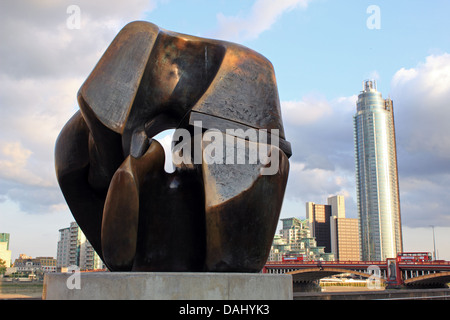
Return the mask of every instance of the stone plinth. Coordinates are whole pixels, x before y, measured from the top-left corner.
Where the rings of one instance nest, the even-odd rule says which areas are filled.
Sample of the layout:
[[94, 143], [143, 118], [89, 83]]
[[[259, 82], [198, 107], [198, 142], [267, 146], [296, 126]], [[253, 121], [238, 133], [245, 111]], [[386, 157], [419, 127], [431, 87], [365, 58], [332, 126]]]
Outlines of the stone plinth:
[[64, 273], [46, 274], [44, 281], [43, 299], [50, 300], [182, 300], [293, 300], [293, 295], [292, 279], [291, 275], [271, 274], [225, 273], [168, 273], [126, 272], [121, 273], [111, 272], [94, 272], [92, 273]]

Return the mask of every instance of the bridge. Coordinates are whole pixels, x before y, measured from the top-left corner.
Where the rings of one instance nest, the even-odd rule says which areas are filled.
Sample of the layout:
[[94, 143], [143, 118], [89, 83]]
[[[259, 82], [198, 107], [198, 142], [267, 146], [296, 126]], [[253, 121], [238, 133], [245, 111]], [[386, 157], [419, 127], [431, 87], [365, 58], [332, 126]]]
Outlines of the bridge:
[[290, 261], [268, 262], [263, 269], [263, 273], [279, 273], [292, 275], [294, 284], [308, 284], [333, 275], [347, 273], [359, 276], [380, 284], [386, 284], [388, 288], [398, 288], [402, 287], [411, 288], [439, 288], [446, 287], [450, 280], [450, 262], [444, 261], [399, 261], [396, 259], [388, 259], [385, 261]]

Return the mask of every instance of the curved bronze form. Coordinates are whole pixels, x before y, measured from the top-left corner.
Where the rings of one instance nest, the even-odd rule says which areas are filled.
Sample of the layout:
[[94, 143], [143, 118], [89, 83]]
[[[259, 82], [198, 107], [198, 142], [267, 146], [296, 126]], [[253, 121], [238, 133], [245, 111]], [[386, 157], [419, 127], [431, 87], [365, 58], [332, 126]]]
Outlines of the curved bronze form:
[[[68, 122], [58, 137], [55, 153], [56, 172], [61, 189], [75, 219], [94, 248], [111, 271], [174, 271], [259, 272], [267, 259], [280, 212], [289, 170], [290, 145], [285, 139], [274, 72], [271, 63], [256, 52], [236, 44], [190, 36], [163, 30], [148, 22], [131, 22], [120, 31], [78, 92], [79, 110]], [[151, 137], [170, 128], [185, 129], [194, 142], [183, 140], [176, 145], [192, 144], [192, 152], [184, 155], [188, 162], [177, 164], [174, 173], [164, 172], [165, 154], [160, 144]], [[215, 129], [215, 139], [224, 138], [223, 150], [245, 151], [245, 159], [249, 159], [250, 149], [265, 150], [277, 167], [270, 175], [261, 173], [271, 164], [263, 161], [234, 163], [224, 154], [222, 163], [205, 159], [206, 152], [214, 140], [203, 139], [210, 129]], [[249, 130], [265, 129], [271, 137], [266, 141], [255, 141], [246, 136]], [[241, 141], [240, 147], [230, 141]]]

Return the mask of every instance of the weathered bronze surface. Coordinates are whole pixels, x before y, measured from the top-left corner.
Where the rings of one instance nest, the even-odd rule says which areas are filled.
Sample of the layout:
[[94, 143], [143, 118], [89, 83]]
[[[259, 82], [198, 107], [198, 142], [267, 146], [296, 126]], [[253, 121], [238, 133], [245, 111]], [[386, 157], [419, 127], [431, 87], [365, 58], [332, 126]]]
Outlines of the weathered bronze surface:
[[[289, 169], [290, 144], [285, 140], [275, 76], [271, 63], [258, 53], [237, 44], [195, 37], [163, 30], [148, 22], [132, 22], [123, 28], [113, 41], [80, 89], [78, 95], [80, 109], [66, 124], [56, 142], [55, 161], [57, 176], [63, 194], [75, 219], [91, 244], [111, 271], [164, 271], [259, 272], [267, 259], [282, 205]], [[229, 163], [224, 151], [221, 164], [205, 160], [205, 152], [213, 140], [199, 140], [200, 144], [192, 143], [193, 154], [184, 155], [193, 160], [196, 148], [200, 148], [201, 162], [177, 164], [172, 174], [164, 171], [165, 154], [162, 146], [151, 138], [166, 129], [186, 129], [195, 142], [196, 129], [203, 135], [210, 129], [216, 129], [225, 143], [222, 150], [245, 150], [248, 159], [251, 148], [264, 148], [277, 157], [277, 170], [271, 175], [262, 174], [262, 170], [271, 164], [247, 162], [240, 164]], [[255, 141], [230, 133], [226, 129], [265, 129], [272, 134], [267, 141]], [[241, 147], [229, 143], [232, 139], [242, 142]]]

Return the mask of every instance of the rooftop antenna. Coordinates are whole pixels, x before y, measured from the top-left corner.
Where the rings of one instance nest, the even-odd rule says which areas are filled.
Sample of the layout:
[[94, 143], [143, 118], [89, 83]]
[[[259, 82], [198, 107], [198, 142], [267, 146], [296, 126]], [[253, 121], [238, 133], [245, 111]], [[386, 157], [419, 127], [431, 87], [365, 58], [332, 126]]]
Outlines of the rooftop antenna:
[[376, 80], [372, 79], [371, 80], [367, 80], [363, 81], [363, 91], [367, 92], [370, 91], [377, 91], [377, 87]]

